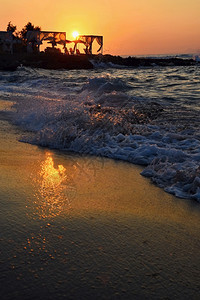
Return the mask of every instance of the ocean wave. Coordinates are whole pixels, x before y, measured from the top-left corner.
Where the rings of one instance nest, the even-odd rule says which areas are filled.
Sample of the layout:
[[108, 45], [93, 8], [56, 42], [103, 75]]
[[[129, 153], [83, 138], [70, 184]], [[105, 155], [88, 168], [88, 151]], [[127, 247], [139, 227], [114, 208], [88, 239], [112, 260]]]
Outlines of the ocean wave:
[[[200, 144], [199, 137], [184, 132], [176, 133], [169, 125], [164, 129], [159, 126], [154, 124], [154, 118], [158, 117], [162, 110], [156, 106], [157, 111], [152, 112], [154, 108], [152, 103], [148, 103], [149, 109], [136, 103], [131, 108], [104, 106], [94, 104], [90, 105], [76, 102], [67, 104], [62, 102], [52, 101], [47, 105], [46, 100], [36, 99], [26, 107], [23, 102], [17, 104], [17, 110], [15, 124], [19, 125], [25, 130], [31, 131], [33, 135], [27, 134], [23, 137], [22, 141], [31, 143], [47, 147], [100, 156], [123, 160], [133, 163], [148, 166], [142, 173], [144, 176], [151, 177], [154, 182], [168, 191], [180, 197], [193, 198], [200, 201], [198, 178], [200, 174], [198, 164], [200, 160]], [[187, 174], [192, 167], [193, 172], [188, 177]]]
[[91, 59], [90, 61], [92, 64], [94, 68], [99, 69], [109, 69], [107, 68], [122, 69], [127, 68], [127, 66], [123, 65], [119, 65], [111, 62], [107, 62], [99, 61]]
[[[186, 72], [176, 76], [174, 68], [171, 73], [157, 70], [153, 73], [144, 70], [130, 71], [120, 69], [114, 72], [111, 70], [103, 72], [91, 71], [74, 71], [69, 73], [58, 71], [53, 72], [37, 70], [22, 69], [17, 71], [21, 77], [21, 81], [10, 80], [3, 75], [4, 85], [2, 85], [2, 93], [6, 91], [14, 102], [13, 123], [23, 129], [21, 141], [47, 147], [122, 160], [145, 166], [142, 175], [150, 178], [159, 186], [178, 197], [195, 199], [200, 202], [200, 122], [194, 90], [198, 90], [197, 84], [182, 98], [181, 93], [177, 99], [176, 90], [169, 88], [168, 94], [160, 94], [155, 98], [155, 90], [163, 91], [163, 80], [160, 84], [159, 78], [164, 78], [172, 84], [192, 75], [195, 79], [198, 72]], [[191, 97], [196, 104], [187, 104]], [[154, 80], [149, 83], [150, 78]], [[152, 84], [154, 89], [152, 94]], [[158, 72], [162, 72], [159, 76]]]

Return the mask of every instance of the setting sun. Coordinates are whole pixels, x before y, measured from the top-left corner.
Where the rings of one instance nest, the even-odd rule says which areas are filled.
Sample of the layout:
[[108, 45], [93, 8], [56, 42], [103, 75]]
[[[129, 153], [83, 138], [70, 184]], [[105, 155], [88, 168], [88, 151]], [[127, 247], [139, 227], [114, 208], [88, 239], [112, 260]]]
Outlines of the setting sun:
[[76, 31], [75, 30], [72, 34], [73, 38], [76, 39], [79, 35], [80, 34]]

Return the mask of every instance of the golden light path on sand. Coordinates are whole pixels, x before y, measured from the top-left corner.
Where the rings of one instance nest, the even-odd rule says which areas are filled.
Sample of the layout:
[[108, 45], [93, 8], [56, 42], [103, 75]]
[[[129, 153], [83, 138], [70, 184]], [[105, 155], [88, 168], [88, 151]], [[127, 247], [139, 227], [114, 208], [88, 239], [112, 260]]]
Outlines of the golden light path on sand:
[[[165, 193], [145, 178], [139, 175], [142, 168], [133, 166], [127, 163], [117, 162], [104, 158], [84, 157], [72, 156], [60, 159], [60, 155], [51, 151], [46, 151], [44, 156], [40, 158], [38, 165], [29, 171], [32, 178], [33, 196], [27, 204], [27, 214], [30, 218], [37, 219], [45, 219], [47, 223], [58, 217], [82, 217], [99, 214], [117, 216], [119, 217], [125, 215], [131, 217], [135, 216], [149, 220], [156, 220], [162, 223], [168, 221], [175, 223], [181, 223], [186, 219], [190, 220], [193, 209], [188, 203], [175, 198], [170, 195]], [[164, 197], [163, 201], [160, 200]]]
[[40, 168], [38, 172], [38, 176], [36, 177], [35, 182], [37, 185], [37, 191], [35, 194], [36, 201], [34, 203], [36, 204], [38, 215], [41, 218], [54, 217], [60, 214], [66, 207], [66, 205], [68, 209], [70, 205], [69, 197], [69, 193], [71, 192], [70, 196], [72, 199], [72, 193], [75, 192], [75, 189], [70, 182], [70, 178], [67, 174], [66, 168], [62, 165], [54, 166], [54, 161], [51, 153], [47, 152], [46, 155], [46, 159], [40, 164]]

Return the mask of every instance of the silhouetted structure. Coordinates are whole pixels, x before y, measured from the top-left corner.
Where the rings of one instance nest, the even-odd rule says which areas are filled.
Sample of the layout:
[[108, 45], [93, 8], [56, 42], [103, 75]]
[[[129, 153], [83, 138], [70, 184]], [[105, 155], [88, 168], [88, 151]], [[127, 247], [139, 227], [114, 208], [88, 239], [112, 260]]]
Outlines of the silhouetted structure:
[[27, 38], [27, 52], [31, 52], [33, 51], [40, 50], [40, 45], [44, 42], [42, 41], [47, 41], [51, 44], [53, 49], [58, 45], [57, 44], [63, 45], [64, 51], [67, 55], [68, 51], [67, 49], [66, 51], [66, 44], [74, 43], [74, 47], [70, 47], [70, 54], [80, 54], [80, 52], [77, 48], [77, 44], [81, 43], [85, 45], [85, 54], [92, 54], [92, 46], [94, 41], [96, 40], [100, 47], [97, 51], [98, 52], [102, 51], [101, 52], [103, 55], [103, 36], [89, 35], [79, 35], [74, 41], [66, 40], [66, 34], [65, 32], [61, 32], [39, 31], [28, 31], [26, 36]]
[[[57, 53], [62, 51], [58, 48], [55, 47], [58, 45], [62, 45], [64, 50], [63, 52], [66, 54], [77, 55], [82, 55], [77, 47], [80, 43], [84, 45], [84, 52], [88, 55], [93, 55], [92, 50], [93, 42], [96, 41], [100, 48], [96, 51], [103, 54], [103, 36], [91, 35], [79, 35], [76, 39], [71, 41], [66, 39], [66, 32], [41, 31], [39, 27], [34, 27], [30, 22], [23, 28], [21, 32], [21, 36], [17, 36], [13, 34], [16, 28], [16, 27], [9, 22], [7, 31], [0, 31], [0, 53], [9, 53], [18, 52], [25, 53], [23, 52], [32, 53], [40, 52], [40, 46], [45, 42], [51, 44], [51, 47], [47, 47], [44, 52], [53, 53]], [[69, 46], [69, 52], [66, 46], [68, 44], [73, 44], [75, 45]], [[32, 30], [27, 30], [30, 28]]]
[[28, 31], [26, 36], [27, 40], [27, 52], [38, 51], [40, 50], [40, 45], [45, 41], [46, 41], [51, 44], [53, 49], [54, 49], [57, 44], [63, 45], [64, 49], [65, 48], [66, 42], [66, 33], [64, 32], [59, 32], [41, 31]]
[[96, 41], [99, 45], [100, 46], [97, 52], [100, 52], [100, 50], [102, 55], [103, 53], [103, 36], [91, 35], [80, 35], [76, 38], [78, 39], [74, 41], [75, 43], [75, 47], [74, 51], [75, 51], [78, 43], [82, 43], [84, 44], [86, 48], [84, 50], [86, 55], [87, 54], [92, 55], [92, 46], [94, 41], [96, 40]]

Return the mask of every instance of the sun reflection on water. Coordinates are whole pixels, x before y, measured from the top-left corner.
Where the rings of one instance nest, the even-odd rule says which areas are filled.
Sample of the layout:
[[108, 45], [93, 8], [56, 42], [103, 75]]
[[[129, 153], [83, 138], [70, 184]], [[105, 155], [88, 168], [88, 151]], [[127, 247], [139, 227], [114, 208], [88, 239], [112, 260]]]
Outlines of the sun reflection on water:
[[37, 187], [37, 191], [35, 194], [36, 199], [35, 203], [37, 211], [37, 215], [41, 218], [54, 217], [60, 214], [62, 211], [70, 208], [70, 201], [75, 195], [76, 190], [72, 182], [70, 175], [67, 175], [67, 169], [62, 165], [58, 165], [56, 168], [52, 155], [48, 152], [46, 159], [41, 163], [39, 172], [36, 181]]

